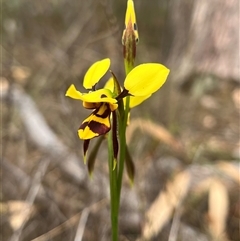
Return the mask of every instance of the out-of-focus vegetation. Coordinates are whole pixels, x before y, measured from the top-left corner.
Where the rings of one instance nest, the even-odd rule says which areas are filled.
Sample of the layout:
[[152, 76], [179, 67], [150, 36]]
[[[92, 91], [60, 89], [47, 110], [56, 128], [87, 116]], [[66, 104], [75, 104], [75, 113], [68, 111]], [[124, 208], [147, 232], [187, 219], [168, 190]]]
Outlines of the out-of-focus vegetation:
[[[137, 50], [137, 64], [145, 62], [161, 62], [172, 70], [166, 85], [155, 95], [131, 113], [131, 122], [128, 129], [129, 148], [135, 163], [136, 178], [132, 189], [125, 175], [120, 222], [121, 240], [201, 240], [239, 240], [240, 201], [239, 196], [239, 159], [240, 155], [239, 128], [240, 94], [239, 79], [235, 56], [239, 52], [236, 31], [237, 1], [199, 1], [135, 1], [140, 40]], [[107, 57], [111, 58], [113, 71], [122, 83], [124, 78], [124, 72], [121, 41], [126, 1], [94, 0], [73, 0], [69, 1], [43, 0], [28, 1], [2, 0], [1, 83], [1, 131], [2, 139], [1, 166], [1, 240], [87, 240], [110, 240], [110, 230], [106, 149], [105, 142], [98, 156], [92, 181], [87, 175], [87, 169], [82, 162], [82, 143], [77, 136], [77, 130], [81, 122], [89, 113], [76, 103], [64, 97], [66, 89], [73, 83], [81, 90], [84, 72], [93, 62]]]

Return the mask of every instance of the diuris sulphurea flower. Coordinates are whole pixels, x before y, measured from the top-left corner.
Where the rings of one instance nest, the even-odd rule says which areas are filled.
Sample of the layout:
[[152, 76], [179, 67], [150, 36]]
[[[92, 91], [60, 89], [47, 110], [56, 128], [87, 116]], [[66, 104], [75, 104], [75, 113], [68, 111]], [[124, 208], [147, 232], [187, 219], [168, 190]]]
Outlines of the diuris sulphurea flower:
[[89, 143], [91, 139], [108, 133], [112, 126], [114, 130], [113, 135], [114, 151], [114, 157], [116, 160], [118, 151], [117, 136], [115, 132], [117, 124], [116, 112], [118, 108], [118, 102], [127, 96], [130, 96], [130, 109], [140, 104], [160, 88], [165, 82], [170, 71], [163, 65], [156, 63], [149, 63], [141, 64], [132, 69], [125, 79], [124, 83], [124, 87], [122, 91], [119, 87], [115, 88], [113, 86], [120, 86], [114, 74], [110, 71], [114, 77], [114, 81], [110, 85], [106, 85], [104, 88], [96, 90], [96, 85], [99, 81], [107, 72], [110, 66], [110, 59], [107, 58], [96, 62], [89, 68], [85, 75], [83, 82], [84, 87], [90, 91], [86, 93], [82, 93], [76, 89], [74, 85], [70, 86], [66, 93], [68, 97], [83, 101], [83, 107], [87, 109], [92, 109], [93, 111], [82, 123], [79, 128], [78, 133], [79, 138], [84, 140], [84, 158], [86, 161], [86, 154], [88, 149]]

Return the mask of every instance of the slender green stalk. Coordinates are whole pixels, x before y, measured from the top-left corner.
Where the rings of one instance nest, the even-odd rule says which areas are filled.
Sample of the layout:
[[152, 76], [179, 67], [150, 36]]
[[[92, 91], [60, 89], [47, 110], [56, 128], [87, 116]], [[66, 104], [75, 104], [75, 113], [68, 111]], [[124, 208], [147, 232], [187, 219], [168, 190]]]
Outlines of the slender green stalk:
[[[122, 183], [122, 179], [124, 168], [124, 163], [126, 155], [126, 130], [128, 118], [129, 110], [130, 97], [128, 96], [126, 97], [125, 110], [123, 108], [119, 110], [123, 113], [120, 113], [119, 124], [119, 133], [120, 147], [119, 162], [119, 166], [117, 180], [117, 204], [119, 210], [121, 194]], [[125, 63], [125, 68], [126, 76], [133, 68], [133, 66], [128, 64], [127, 66], [126, 61], [124, 61]]]
[[130, 97], [126, 97], [126, 101], [125, 108], [120, 108], [119, 124], [119, 135], [120, 147], [119, 162], [113, 171], [114, 165], [113, 150], [112, 135], [111, 130], [108, 136], [108, 140], [109, 162], [109, 174], [110, 186], [111, 208], [111, 212], [112, 234], [112, 241], [117, 241], [118, 239], [118, 219], [120, 203], [121, 191], [122, 183], [122, 179], [124, 168], [124, 164], [126, 153], [126, 130], [128, 118], [129, 108]]
[[108, 159], [109, 171], [110, 191], [111, 212], [111, 216], [112, 234], [112, 241], [118, 241], [118, 222], [119, 204], [118, 200], [117, 183], [117, 169], [116, 167], [113, 171], [114, 165], [113, 146], [112, 139], [112, 135], [111, 130], [110, 133], [108, 135]]
[[120, 127], [119, 133], [120, 145], [119, 166], [118, 177], [117, 185], [118, 193], [118, 202], [120, 202], [121, 191], [122, 183], [122, 178], [123, 174], [125, 157], [126, 153], [126, 130], [128, 117], [129, 107], [129, 97], [126, 97], [125, 113], [122, 114], [124, 114], [123, 117]]
[[[127, 96], [126, 98], [125, 109], [123, 114], [121, 115], [123, 116], [122, 120], [121, 124], [122, 122], [120, 133], [120, 148], [121, 146], [120, 152], [119, 171], [118, 179], [118, 183], [121, 182], [122, 182], [122, 178], [123, 166], [121, 169], [121, 165], [124, 166], [124, 162], [126, 150], [126, 130], [128, 119], [129, 112], [130, 96]], [[124, 62], [125, 68], [126, 77], [130, 71], [134, 68], [134, 61], [130, 64], [125, 58]], [[121, 187], [120, 188], [121, 190]]]

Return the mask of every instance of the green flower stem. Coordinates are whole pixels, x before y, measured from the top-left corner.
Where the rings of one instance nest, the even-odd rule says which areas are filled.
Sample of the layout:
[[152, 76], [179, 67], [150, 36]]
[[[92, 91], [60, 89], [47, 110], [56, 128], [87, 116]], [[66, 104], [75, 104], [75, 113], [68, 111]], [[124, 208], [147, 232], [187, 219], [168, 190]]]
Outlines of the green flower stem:
[[[130, 57], [131, 61], [130, 61], [126, 58], [124, 58], [124, 64], [126, 76], [128, 75], [130, 71], [134, 68], [134, 58], [136, 57], [132, 56]], [[124, 48], [126, 48], [125, 45]]]
[[119, 204], [118, 200], [117, 183], [117, 167], [114, 169], [114, 161], [113, 148], [112, 135], [111, 130], [108, 135], [108, 159], [109, 171], [110, 191], [111, 212], [111, 216], [112, 234], [112, 241], [118, 241], [118, 222]]
[[[122, 178], [124, 166], [124, 162], [126, 154], [126, 130], [129, 112], [130, 96], [126, 96], [125, 111], [124, 108], [120, 109], [123, 113], [119, 113], [121, 114], [119, 115], [123, 117], [121, 123], [122, 124], [120, 127], [119, 133], [120, 143], [120, 154], [118, 178], [118, 187], [119, 199], [120, 197], [122, 181]], [[134, 60], [131, 62], [130, 62], [125, 59], [124, 60], [125, 69], [126, 77], [130, 71], [134, 68]]]
[[[128, 118], [129, 108], [130, 97], [128, 96], [126, 98], [125, 111], [123, 106], [123, 102], [121, 101], [119, 110], [120, 114], [119, 119], [119, 133], [120, 147], [119, 162], [114, 169], [114, 165], [113, 145], [112, 138], [112, 129], [108, 135], [108, 151], [109, 155], [108, 159], [109, 169], [110, 191], [111, 205], [111, 213], [112, 235], [112, 241], [118, 241], [118, 220], [120, 201], [121, 195], [122, 179], [124, 167], [124, 163], [126, 154], [126, 130]], [[125, 64], [126, 75], [132, 70], [134, 66]]]
[[118, 180], [117, 184], [118, 192], [118, 202], [120, 203], [121, 190], [122, 184], [122, 178], [123, 174], [125, 157], [126, 153], [126, 130], [128, 118], [129, 107], [129, 103], [130, 97], [126, 97], [126, 100], [125, 111], [123, 114], [123, 118], [121, 123], [120, 124], [119, 136], [120, 142], [120, 148], [119, 163]]
[[122, 179], [124, 168], [124, 164], [126, 153], [126, 130], [128, 118], [129, 108], [130, 97], [126, 97], [125, 111], [123, 107], [123, 103], [121, 100], [119, 111], [120, 112], [119, 119], [119, 135], [120, 145], [119, 162], [116, 166], [114, 170], [113, 171], [114, 165], [113, 150], [112, 135], [111, 131], [109, 132], [108, 137], [108, 143], [109, 161], [108, 159], [109, 167], [110, 192], [111, 202], [111, 212], [112, 234], [112, 241], [117, 241], [118, 239], [118, 219], [121, 195]]

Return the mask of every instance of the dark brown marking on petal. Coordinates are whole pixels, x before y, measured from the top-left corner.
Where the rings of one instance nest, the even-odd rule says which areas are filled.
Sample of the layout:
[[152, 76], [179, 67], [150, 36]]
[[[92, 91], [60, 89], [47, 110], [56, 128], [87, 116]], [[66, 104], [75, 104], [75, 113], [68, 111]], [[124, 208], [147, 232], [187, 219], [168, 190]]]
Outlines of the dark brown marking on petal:
[[84, 122], [80, 125], [79, 129], [80, 129], [84, 130], [85, 128], [88, 124], [88, 122]]
[[103, 98], [107, 97], [104, 93], [103, 95], [102, 93], [101, 98]]
[[108, 117], [110, 115], [111, 111], [111, 110], [108, 104], [106, 104], [106, 108], [107, 107], [105, 111], [103, 112], [105, 113], [99, 114], [98, 115], [99, 109], [100, 111], [101, 106], [93, 112], [94, 115], [98, 117], [103, 118], [103, 119]]
[[107, 133], [112, 128], [110, 127], [109, 127], [99, 122], [92, 120], [92, 121], [88, 123], [88, 126], [91, 131], [100, 135], [103, 135]]

